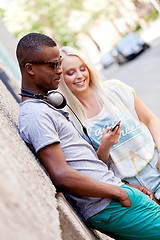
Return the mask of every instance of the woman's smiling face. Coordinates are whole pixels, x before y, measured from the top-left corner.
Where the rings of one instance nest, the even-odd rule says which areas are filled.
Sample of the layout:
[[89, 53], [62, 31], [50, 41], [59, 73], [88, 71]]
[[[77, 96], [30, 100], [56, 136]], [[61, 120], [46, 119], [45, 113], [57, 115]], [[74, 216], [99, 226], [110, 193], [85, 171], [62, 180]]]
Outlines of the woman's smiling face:
[[72, 92], [72, 93], [76, 95], [80, 93], [84, 92], [88, 89], [89, 85], [90, 78], [88, 69], [84, 63], [76, 56], [64, 56], [62, 62], [62, 67], [64, 80], [67, 86]]

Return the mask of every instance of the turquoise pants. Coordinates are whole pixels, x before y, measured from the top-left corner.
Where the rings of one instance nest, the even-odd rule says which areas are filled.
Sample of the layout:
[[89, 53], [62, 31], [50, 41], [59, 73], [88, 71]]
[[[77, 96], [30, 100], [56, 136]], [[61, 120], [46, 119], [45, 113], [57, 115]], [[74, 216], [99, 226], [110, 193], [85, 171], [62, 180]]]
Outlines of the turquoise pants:
[[112, 200], [110, 204], [103, 210], [97, 214], [89, 218], [87, 221], [92, 227], [118, 240], [126, 240], [124, 239], [133, 240], [143, 239], [148, 240], [160, 240], [160, 206], [157, 204], [147, 196], [138, 190], [126, 185], [121, 186], [126, 191], [130, 198], [131, 203], [131, 207], [125, 207], [121, 205], [118, 201]]

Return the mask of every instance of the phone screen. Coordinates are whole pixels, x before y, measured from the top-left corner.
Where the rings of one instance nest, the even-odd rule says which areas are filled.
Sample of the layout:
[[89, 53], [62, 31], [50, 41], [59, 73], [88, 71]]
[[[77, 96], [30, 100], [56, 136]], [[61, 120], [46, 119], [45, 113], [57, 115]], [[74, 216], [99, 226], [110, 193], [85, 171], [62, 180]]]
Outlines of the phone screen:
[[115, 125], [111, 127], [111, 131], [114, 131], [115, 128], [120, 125], [121, 121], [120, 119]]

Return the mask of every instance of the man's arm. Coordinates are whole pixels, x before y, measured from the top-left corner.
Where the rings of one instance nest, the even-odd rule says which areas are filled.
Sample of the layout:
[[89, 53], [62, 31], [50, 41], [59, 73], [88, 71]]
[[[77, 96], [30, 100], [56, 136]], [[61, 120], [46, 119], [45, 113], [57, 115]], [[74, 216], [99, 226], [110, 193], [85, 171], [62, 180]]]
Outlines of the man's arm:
[[50, 176], [50, 177], [55, 185], [57, 187], [67, 192], [81, 196], [88, 197], [92, 197], [109, 198], [114, 199], [118, 201], [123, 205], [127, 207], [131, 206], [130, 200], [128, 195], [124, 189], [118, 186], [110, 185], [112, 184], [102, 183], [97, 181], [82, 174], [76, 170], [67, 165], [67, 163], [63, 152], [61, 148], [59, 143], [55, 143], [45, 147], [38, 152], [40, 158], [42, 163], [46, 169]]

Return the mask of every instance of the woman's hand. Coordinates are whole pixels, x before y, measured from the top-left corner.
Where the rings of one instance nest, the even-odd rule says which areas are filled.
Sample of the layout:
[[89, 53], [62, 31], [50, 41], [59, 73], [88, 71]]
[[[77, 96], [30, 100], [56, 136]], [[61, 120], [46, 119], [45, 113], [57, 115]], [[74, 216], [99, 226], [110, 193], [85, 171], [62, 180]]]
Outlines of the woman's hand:
[[139, 185], [134, 185], [126, 184], [132, 187], [136, 188], [142, 192], [146, 195], [150, 197], [148, 198], [150, 198], [154, 201], [159, 205], [160, 205], [160, 201], [157, 199], [156, 198], [146, 187]]
[[121, 131], [121, 125], [117, 126], [114, 130], [115, 131], [111, 131], [111, 129], [112, 128], [108, 127], [103, 131], [101, 142], [101, 146], [102, 144], [104, 149], [111, 148], [111, 147], [119, 142], [119, 139]]
[[158, 153], [158, 159], [156, 167], [159, 171], [160, 173], [160, 153]]
[[126, 184], [137, 189], [142, 192], [146, 195], [150, 197], [148, 198], [151, 198], [153, 201], [154, 197], [153, 193], [148, 190], [145, 186], [138, 185], [134, 185]]
[[111, 131], [111, 129], [112, 128], [108, 127], [103, 131], [101, 142], [97, 151], [97, 155], [99, 159], [106, 163], [108, 160], [110, 152], [110, 148], [114, 145], [118, 143], [121, 131], [121, 125], [117, 126], [114, 130], [115, 131]]

